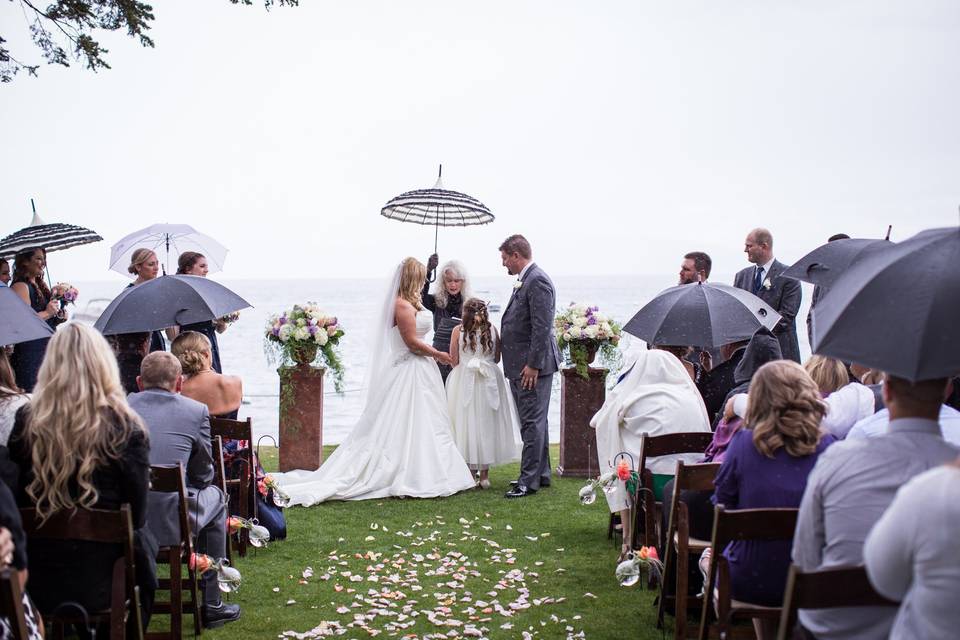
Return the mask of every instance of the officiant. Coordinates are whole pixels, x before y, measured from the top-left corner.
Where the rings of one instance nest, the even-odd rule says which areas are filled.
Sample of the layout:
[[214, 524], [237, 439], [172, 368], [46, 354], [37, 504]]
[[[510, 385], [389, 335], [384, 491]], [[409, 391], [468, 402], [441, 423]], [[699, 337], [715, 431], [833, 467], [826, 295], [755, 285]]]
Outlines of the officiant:
[[[438, 254], [432, 254], [427, 261], [428, 276], [421, 292], [423, 306], [433, 313], [433, 348], [449, 353], [452, 329], [460, 324], [463, 301], [471, 297], [472, 293], [466, 271], [458, 261], [452, 260], [445, 262], [437, 274]], [[442, 364], [438, 364], [444, 383], [453, 367]], [[433, 293], [429, 292], [433, 283]]]

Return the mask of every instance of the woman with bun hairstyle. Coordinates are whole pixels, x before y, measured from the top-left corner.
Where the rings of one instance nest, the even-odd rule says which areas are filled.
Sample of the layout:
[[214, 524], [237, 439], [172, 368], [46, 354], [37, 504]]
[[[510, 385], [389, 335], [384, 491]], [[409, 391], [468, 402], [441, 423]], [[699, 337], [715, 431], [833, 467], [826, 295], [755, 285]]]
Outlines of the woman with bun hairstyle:
[[181, 390], [181, 394], [206, 405], [212, 417], [236, 419], [243, 395], [242, 382], [241, 377], [223, 375], [213, 370], [211, 343], [204, 334], [194, 331], [184, 331], [172, 342], [171, 353], [180, 361], [184, 378]]

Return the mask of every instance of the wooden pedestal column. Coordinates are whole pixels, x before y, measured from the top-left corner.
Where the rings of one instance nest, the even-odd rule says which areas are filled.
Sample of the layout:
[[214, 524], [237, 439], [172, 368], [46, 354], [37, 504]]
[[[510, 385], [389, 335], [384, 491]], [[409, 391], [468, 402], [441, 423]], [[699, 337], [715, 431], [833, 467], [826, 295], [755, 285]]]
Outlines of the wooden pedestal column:
[[291, 367], [283, 367], [278, 370], [280, 377], [279, 455], [279, 471], [284, 472], [298, 469], [315, 470], [320, 467], [322, 460], [323, 387], [325, 369], [303, 364], [298, 364]]
[[562, 369], [561, 392], [560, 460], [557, 469], [557, 474], [564, 477], [592, 477], [598, 474], [595, 431], [589, 425], [589, 421], [601, 407], [605, 399], [605, 382], [607, 369], [588, 368], [589, 379], [585, 379], [578, 374], [574, 368]]

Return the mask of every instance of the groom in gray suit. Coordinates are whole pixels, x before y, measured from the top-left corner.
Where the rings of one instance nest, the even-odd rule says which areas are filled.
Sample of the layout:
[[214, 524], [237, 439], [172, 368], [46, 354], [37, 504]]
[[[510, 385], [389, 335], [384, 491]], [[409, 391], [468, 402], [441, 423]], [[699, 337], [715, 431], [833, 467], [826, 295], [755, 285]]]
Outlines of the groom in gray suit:
[[[182, 379], [180, 362], [171, 353], [159, 351], [150, 354], [143, 360], [137, 382], [141, 391], [128, 397], [129, 405], [143, 420], [150, 433], [150, 463], [156, 465], [181, 463], [186, 476], [190, 525], [196, 541], [197, 551], [217, 559], [226, 557], [226, 499], [220, 488], [213, 484], [214, 475], [208, 406], [179, 394]], [[176, 495], [150, 492], [147, 525], [161, 545], [178, 544], [180, 537]], [[240, 607], [221, 602], [215, 574], [208, 572], [202, 576], [204, 603], [202, 611], [203, 625], [209, 629], [237, 619], [240, 615]]]
[[501, 343], [504, 371], [519, 413], [521, 436], [523, 442], [520, 475], [517, 481], [504, 497], [517, 498], [533, 495], [539, 488], [550, 486], [550, 473], [548, 415], [553, 375], [559, 368], [561, 360], [553, 329], [555, 310], [555, 291], [552, 281], [533, 261], [530, 243], [521, 235], [512, 235], [499, 246], [503, 265], [510, 275], [518, 276], [513, 292], [501, 319]]

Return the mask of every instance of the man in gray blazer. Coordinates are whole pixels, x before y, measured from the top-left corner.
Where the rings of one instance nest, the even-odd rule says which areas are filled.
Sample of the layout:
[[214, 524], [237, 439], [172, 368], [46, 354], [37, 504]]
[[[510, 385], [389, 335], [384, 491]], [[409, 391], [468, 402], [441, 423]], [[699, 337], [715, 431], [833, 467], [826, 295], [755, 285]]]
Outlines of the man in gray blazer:
[[513, 292], [501, 318], [501, 343], [504, 371], [519, 413], [522, 447], [520, 475], [513, 487], [504, 495], [508, 498], [525, 497], [550, 484], [548, 417], [553, 375], [560, 367], [560, 355], [553, 329], [555, 310], [555, 291], [552, 281], [533, 261], [530, 243], [521, 235], [512, 235], [499, 246], [503, 265], [510, 275], [518, 276]]
[[775, 259], [773, 255], [773, 237], [767, 229], [757, 228], [750, 232], [745, 241], [745, 251], [749, 261], [755, 265], [742, 270], [735, 275], [734, 286], [750, 292], [759, 297], [773, 308], [781, 315], [781, 319], [773, 331], [779, 341], [783, 358], [800, 363], [800, 354], [795, 319], [800, 307], [802, 293], [799, 281], [781, 275], [788, 267]]
[[[180, 395], [182, 367], [176, 357], [164, 350], [149, 354], [143, 361], [137, 383], [141, 391], [128, 397], [129, 406], [142, 418], [150, 433], [150, 464], [156, 465], [181, 463], [185, 471], [191, 531], [195, 533], [197, 551], [218, 559], [226, 556], [226, 499], [220, 488], [212, 484], [214, 477], [209, 413], [206, 405]], [[150, 492], [147, 525], [161, 545], [177, 544], [180, 538], [176, 495]], [[239, 605], [229, 605], [222, 602], [214, 572], [208, 572], [201, 577], [204, 593], [203, 622], [206, 628], [216, 627], [239, 618]]]

